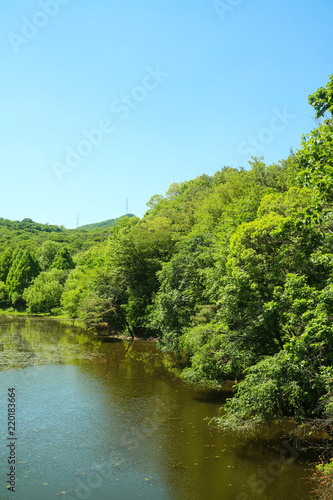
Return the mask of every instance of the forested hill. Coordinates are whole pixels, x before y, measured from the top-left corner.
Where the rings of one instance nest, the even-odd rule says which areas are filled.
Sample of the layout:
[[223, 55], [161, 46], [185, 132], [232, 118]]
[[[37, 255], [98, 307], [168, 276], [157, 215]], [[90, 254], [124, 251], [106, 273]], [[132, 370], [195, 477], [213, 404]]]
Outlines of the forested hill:
[[[117, 219], [109, 219], [101, 222], [89, 224], [81, 226], [78, 227], [77, 230], [89, 230], [93, 229], [110, 227], [115, 226], [118, 222], [120, 218], [115, 218]], [[134, 217], [134, 214], [125, 214], [125, 215], [121, 217]]]
[[26, 218], [21, 221], [13, 221], [6, 219], [0, 218], [0, 222], [1, 230], [6, 227], [10, 230], [15, 230], [19, 231], [22, 230], [26, 230], [32, 232], [40, 231], [55, 232], [60, 232], [65, 228], [62, 226], [53, 225], [45, 224], [41, 224], [34, 222], [31, 218]]
[[[102, 241], [109, 236], [111, 227], [115, 226], [122, 217], [114, 219], [84, 226], [71, 230], [61, 226], [38, 223], [27, 217], [21, 221], [12, 221], [4, 218], [0, 218], [0, 252], [9, 248], [23, 248], [32, 251], [37, 251], [43, 242], [50, 240], [67, 245], [73, 255], [79, 251], [86, 250], [91, 246], [97, 242]], [[132, 213], [122, 216], [125, 217], [133, 217]]]
[[333, 421], [333, 75], [328, 84], [308, 98], [321, 124], [303, 139], [299, 150], [275, 164], [266, 165], [263, 158], [253, 158], [247, 170], [226, 167], [211, 176], [202, 175], [193, 180], [171, 185], [166, 194], [153, 196], [148, 203], [148, 209], [142, 220], [135, 217], [124, 217], [102, 237], [96, 232], [96, 242], [91, 242], [92, 232], [40, 231], [37, 249], [35, 235], [19, 228], [7, 234], [8, 247], [3, 245], [0, 257], [0, 301], [3, 308], [12, 307], [34, 313], [44, 312], [61, 313], [83, 320], [88, 327], [140, 337], [157, 336], [161, 346], [179, 354], [187, 364], [182, 376], [187, 380], [219, 388], [226, 380], [238, 380], [236, 396], [226, 405], [226, 414], [220, 422], [223, 427], [251, 430], [263, 423], [287, 417], [296, 423]]

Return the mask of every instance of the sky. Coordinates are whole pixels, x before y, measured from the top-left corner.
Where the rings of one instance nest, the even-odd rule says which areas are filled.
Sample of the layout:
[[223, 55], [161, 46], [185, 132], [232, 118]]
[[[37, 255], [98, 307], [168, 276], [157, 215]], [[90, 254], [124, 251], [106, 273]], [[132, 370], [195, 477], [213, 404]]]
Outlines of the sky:
[[315, 127], [314, 113], [307, 100], [308, 96], [327, 83], [333, 68], [333, 0], [177, 0], [129, 0], [122, 2], [110, 0], [16, 0], [1, 3], [0, 25], [2, 73], [0, 85], [0, 162], [1, 168], [0, 217], [15, 220], [30, 218], [37, 222], [76, 227], [78, 215], [80, 225], [118, 217], [128, 212], [141, 218], [147, 210], [146, 204], [154, 194], [164, 194], [172, 183], [193, 179], [202, 174], [212, 175], [225, 166], [249, 168], [248, 160], [253, 156], [263, 156], [268, 165], [288, 157], [290, 149], [298, 150], [302, 136]]

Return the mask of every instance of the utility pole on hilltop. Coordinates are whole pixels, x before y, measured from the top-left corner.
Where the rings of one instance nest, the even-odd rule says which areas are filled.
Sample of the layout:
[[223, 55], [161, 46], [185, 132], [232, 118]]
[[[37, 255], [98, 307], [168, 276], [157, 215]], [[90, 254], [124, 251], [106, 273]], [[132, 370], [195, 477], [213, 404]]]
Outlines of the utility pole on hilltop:
[[79, 226], [79, 213], [77, 216], [77, 229]]
[[126, 213], [128, 213], [128, 198], [126, 198]]

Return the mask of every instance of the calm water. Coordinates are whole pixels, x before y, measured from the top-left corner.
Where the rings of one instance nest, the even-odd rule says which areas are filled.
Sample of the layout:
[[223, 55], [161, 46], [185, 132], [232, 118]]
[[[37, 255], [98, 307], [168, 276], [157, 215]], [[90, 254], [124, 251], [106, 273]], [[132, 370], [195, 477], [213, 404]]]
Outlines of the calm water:
[[[30, 500], [85, 499], [98, 500], [199, 500], [308, 499], [310, 488], [305, 478], [309, 475], [309, 465], [298, 463], [299, 451], [292, 449], [292, 443], [280, 444], [275, 452], [268, 449], [267, 445], [245, 443], [235, 436], [225, 435], [207, 424], [206, 417], [218, 416], [223, 397], [213, 393], [196, 390], [180, 381], [173, 367], [172, 358], [158, 351], [154, 343], [144, 342], [98, 343], [76, 328], [61, 325], [49, 319], [1, 316], [0, 321], [0, 429], [1, 444], [0, 467], [1, 474], [0, 499]], [[8, 491], [6, 485], [8, 472], [7, 388], [16, 388], [16, 493]]]

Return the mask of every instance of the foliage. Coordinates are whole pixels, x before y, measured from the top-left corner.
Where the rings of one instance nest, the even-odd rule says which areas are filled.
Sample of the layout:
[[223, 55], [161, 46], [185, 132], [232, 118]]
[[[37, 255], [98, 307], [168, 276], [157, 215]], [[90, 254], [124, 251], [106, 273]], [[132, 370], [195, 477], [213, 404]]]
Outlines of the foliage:
[[[244, 379], [237, 385], [235, 397], [228, 402], [225, 416], [218, 421], [223, 428], [254, 429], [261, 423], [290, 415], [297, 423], [303, 419], [330, 418], [333, 414], [333, 353], [332, 308], [333, 304], [331, 234], [331, 169], [333, 165], [332, 132], [330, 120], [326, 120], [302, 144], [302, 148], [297, 152], [298, 180], [302, 188], [291, 187], [286, 193], [277, 193], [264, 197], [258, 212], [259, 218], [238, 228], [231, 239], [229, 256], [227, 262], [227, 285], [222, 293], [223, 316], [230, 329], [238, 333], [238, 349], [245, 349], [249, 352], [255, 352], [255, 356], [244, 372]], [[318, 104], [316, 95], [312, 101]]]
[[201, 235], [199, 236], [193, 236], [181, 242], [178, 246], [178, 251], [168, 263], [165, 263], [159, 274], [160, 287], [158, 292], [155, 297], [154, 308], [151, 314], [151, 325], [163, 334], [163, 342], [167, 348], [176, 349], [177, 338], [181, 333], [183, 328], [191, 324], [195, 313], [196, 306], [205, 303], [205, 293], [204, 278], [202, 270], [211, 265], [212, 261], [209, 251], [210, 240], [209, 235]]
[[330, 116], [307, 136], [303, 136], [301, 148], [296, 154], [299, 172], [298, 178], [301, 185], [315, 188], [322, 196], [323, 200], [330, 202], [333, 200], [333, 125], [332, 121], [333, 107], [333, 76], [332, 74], [326, 88], [321, 88], [309, 97], [309, 102], [314, 108], [316, 112], [316, 118], [323, 117], [325, 112], [329, 112]]
[[8, 249], [4, 251], [0, 258], [0, 280], [4, 282], [6, 282], [7, 277], [13, 260], [13, 252], [9, 247]]
[[0, 307], [4, 307], [7, 305], [8, 301], [6, 286], [5, 282], [1, 281], [0, 282]]
[[331, 458], [329, 462], [325, 463], [321, 458], [321, 462], [316, 466], [316, 470], [312, 477], [312, 479], [315, 484], [315, 488], [313, 492], [318, 500], [331, 500], [333, 495], [333, 458]]
[[75, 266], [71, 255], [67, 247], [61, 247], [57, 252], [52, 263], [51, 268], [51, 269], [55, 269], [64, 270], [73, 269]]
[[[101, 228], [105, 228], [109, 227], [116, 226], [120, 218], [115, 218], [117, 219], [110, 219], [97, 223], [89, 224], [81, 226], [80, 226], [76, 229], [79, 231], [85, 230], [89, 230]], [[122, 217], [134, 217], [134, 214], [126, 214], [126, 215]]]
[[329, 76], [329, 81], [326, 87], [322, 87], [318, 89], [315, 93], [308, 97], [309, 102], [314, 108], [316, 112], [315, 117], [320, 118], [324, 116], [327, 111], [333, 116], [333, 75]]
[[143, 220], [130, 216], [91, 226], [70, 231], [62, 227], [37, 224], [29, 219], [11, 222], [0, 218], [0, 306], [26, 307], [29, 313], [50, 312], [61, 307], [64, 314], [84, 321], [87, 327], [113, 333], [125, 333], [143, 338], [153, 335], [158, 337], [160, 347], [177, 353], [186, 365], [182, 375], [187, 381], [219, 387], [227, 380], [235, 380], [235, 395], [227, 404], [219, 423], [225, 429], [256, 430], [263, 423], [289, 418], [298, 423], [306, 419], [330, 419], [333, 415], [333, 251], [333, 162], [332, 97], [333, 79], [332, 75], [327, 85], [308, 98], [321, 122], [302, 142], [299, 150], [277, 163], [266, 165], [263, 157], [250, 159], [248, 169], [225, 167], [211, 176], [201, 175], [194, 179], [172, 184], [164, 196], [159, 194], [151, 197]]
[[64, 291], [61, 298], [61, 303], [64, 313], [70, 317], [74, 319], [79, 317], [79, 308], [82, 301], [86, 298], [90, 284], [94, 277], [94, 273], [91, 272], [89, 268], [85, 269], [79, 266], [70, 272], [70, 273], [64, 287]]
[[[62, 226], [36, 223], [30, 219], [25, 219], [21, 221], [11, 221], [7, 219], [0, 218], [0, 254], [9, 248], [13, 250], [19, 248], [28, 250], [38, 255], [41, 247], [46, 241], [51, 241], [66, 245], [72, 254], [82, 251], [86, 251], [98, 241], [103, 241], [107, 239], [112, 232], [115, 226], [104, 226], [97, 223], [96, 226], [89, 229], [83, 229], [79, 228], [71, 230], [66, 229]], [[41, 266], [44, 270], [42, 263]]]
[[29, 287], [24, 290], [23, 295], [23, 299], [25, 300], [27, 307], [27, 311], [29, 314], [38, 313], [43, 313], [47, 312], [52, 313], [52, 310], [60, 306], [60, 301], [63, 290], [63, 286], [66, 279], [66, 273], [57, 269], [51, 269], [53, 270], [41, 272]]
[[23, 251], [19, 250], [13, 252], [13, 261], [7, 277], [6, 284], [8, 296], [14, 306], [20, 304], [20, 305], [24, 304], [20, 302], [24, 289], [29, 286], [33, 278], [37, 276], [41, 270], [38, 262], [34, 255], [27, 250]]
[[46, 240], [39, 248], [36, 253], [38, 260], [43, 271], [48, 270], [51, 266], [57, 253], [61, 246], [62, 245], [58, 242], [50, 240]]

